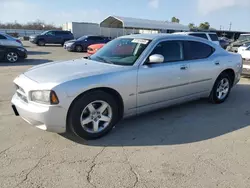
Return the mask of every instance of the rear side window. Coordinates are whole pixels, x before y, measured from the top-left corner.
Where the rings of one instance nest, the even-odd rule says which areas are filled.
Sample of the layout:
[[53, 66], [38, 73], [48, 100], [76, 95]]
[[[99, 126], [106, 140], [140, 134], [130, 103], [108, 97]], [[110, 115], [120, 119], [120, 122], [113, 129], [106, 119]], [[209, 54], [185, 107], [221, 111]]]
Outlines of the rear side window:
[[219, 41], [217, 34], [209, 34], [210, 37], [212, 41]]
[[0, 36], [0, 40], [3, 39], [7, 39], [5, 36], [1, 35]]
[[189, 34], [189, 35], [197, 37], [203, 38], [208, 40], [208, 38], [206, 34], [200, 33], [193, 33]]
[[179, 41], [166, 41], [158, 44], [152, 52], [151, 55], [155, 54], [159, 54], [163, 56], [164, 56], [164, 62], [168, 62], [181, 61], [184, 59], [183, 54], [183, 43]]
[[185, 41], [184, 44], [185, 59], [187, 60], [191, 60], [202, 59], [206, 58], [213, 54], [213, 53], [215, 50], [214, 48], [209, 45], [206, 44], [201, 42], [191, 41]]
[[99, 40], [103, 40], [105, 38], [97, 36], [92, 36], [90, 37], [89, 38], [89, 39], [95, 41]]

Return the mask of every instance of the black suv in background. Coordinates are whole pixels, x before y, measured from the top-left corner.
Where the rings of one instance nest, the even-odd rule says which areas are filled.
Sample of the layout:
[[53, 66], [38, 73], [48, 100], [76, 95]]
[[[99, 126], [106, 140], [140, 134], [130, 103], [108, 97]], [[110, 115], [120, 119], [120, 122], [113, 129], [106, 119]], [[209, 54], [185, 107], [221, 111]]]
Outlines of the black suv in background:
[[63, 46], [66, 41], [74, 39], [74, 38], [73, 34], [69, 31], [65, 31], [49, 30], [51, 31], [46, 31], [42, 33], [39, 35], [30, 36], [30, 37], [29, 41], [40, 46], [43, 46], [47, 44], [61, 44]]

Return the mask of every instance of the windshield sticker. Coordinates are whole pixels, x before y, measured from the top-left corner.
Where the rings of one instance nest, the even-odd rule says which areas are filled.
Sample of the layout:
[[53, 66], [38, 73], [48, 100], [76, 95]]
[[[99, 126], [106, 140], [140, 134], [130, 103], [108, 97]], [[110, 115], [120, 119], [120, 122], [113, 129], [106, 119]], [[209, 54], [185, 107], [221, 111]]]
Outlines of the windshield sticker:
[[143, 39], [134, 39], [130, 42], [134, 43], [145, 44], [145, 45], [150, 41]]

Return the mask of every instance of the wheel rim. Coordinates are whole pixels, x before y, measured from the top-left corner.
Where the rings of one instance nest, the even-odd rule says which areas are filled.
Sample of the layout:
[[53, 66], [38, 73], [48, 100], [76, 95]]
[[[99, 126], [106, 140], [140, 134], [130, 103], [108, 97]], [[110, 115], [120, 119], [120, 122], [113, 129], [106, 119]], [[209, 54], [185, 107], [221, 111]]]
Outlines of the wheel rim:
[[222, 100], [226, 97], [228, 93], [230, 88], [230, 84], [228, 79], [227, 78], [223, 78], [218, 85], [216, 92], [216, 95], [218, 99]]
[[18, 60], [18, 56], [15, 52], [11, 52], [7, 54], [7, 60], [11, 62], [16, 62]]
[[44, 45], [44, 41], [39, 41], [39, 45], [43, 46]]
[[76, 49], [77, 52], [81, 52], [82, 50], [81, 46], [77, 46]]
[[110, 105], [107, 102], [99, 100], [98, 101], [94, 101], [88, 104], [84, 109], [81, 114], [80, 119], [81, 125], [83, 129], [89, 133], [98, 133], [102, 131], [110, 124], [112, 117], [112, 109]]

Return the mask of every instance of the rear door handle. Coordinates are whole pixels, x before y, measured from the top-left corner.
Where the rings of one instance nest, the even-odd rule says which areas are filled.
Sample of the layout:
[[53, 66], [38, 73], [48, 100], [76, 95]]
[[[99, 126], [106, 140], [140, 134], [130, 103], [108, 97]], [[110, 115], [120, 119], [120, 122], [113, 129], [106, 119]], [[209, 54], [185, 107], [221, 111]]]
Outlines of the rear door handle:
[[215, 61], [214, 65], [215, 64], [216, 65], [220, 65], [220, 62], [219, 61]]
[[182, 70], [187, 70], [188, 69], [187, 65], [183, 65], [179, 68]]

